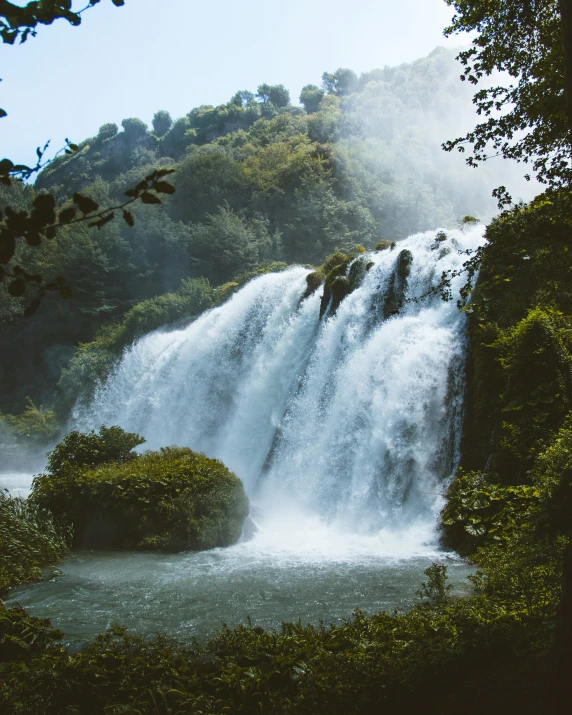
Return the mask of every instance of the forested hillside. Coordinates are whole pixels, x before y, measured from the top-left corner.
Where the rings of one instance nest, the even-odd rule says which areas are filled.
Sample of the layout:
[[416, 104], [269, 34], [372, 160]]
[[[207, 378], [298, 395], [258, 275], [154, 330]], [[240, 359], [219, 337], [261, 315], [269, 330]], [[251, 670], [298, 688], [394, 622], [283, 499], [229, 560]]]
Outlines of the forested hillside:
[[[48, 296], [34, 317], [22, 317], [24, 302], [7, 296], [5, 284], [0, 284], [1, 349], [5, 357], [0, 377], [1, 411], [7, 414], [21, 413], [29, 396], [35, 404], [62, 409], [73, 401], [73, 380], [64, 380], [59, 390], [55, 387], [79, 344], [117, 334], [116, 322], [137, 305], [127, 338], [176, 319], [187, 319], [213, 304], [212, 291], [240, 275], [274, 262], [319, 264], [331, 252], [350, 249], [357, 244], [370, 248], [382, 238], [396, 241], [416, 231], [452, 225], [465, 213], [487, 218], [495, 211], [488, 172], [468, 173], [459, 158], [442, 153], [440, 143], [470, 122], [470, 89], [460, 85], [453, 53], [440, 49], [412, 64], [355, 75], [350, 69], [324, 74], [322, 88], [308, 84], [301, 93], [301, 106], [293, 104], [283, 86], [259, 85], [257, 92], [239, 91], [223, 106], [200, 106], [173, 122], [166, 111], [157, 111], [151, 128], [136, 117], [103, 125], [96, 136], [82, 140], [76, 153], [59, 155], [39, 176], [35, 184], [0, 188], [0, 202], [27, 208], [37, 193], [47, 190], [63, 202], [79, 191], [105, 206], [123, 199], [125, 191], [159, 166], [176, 169], [171, 178], [177, 190], [158, 206], [134, 205], [135, 227], [116, 221], [94, 230], [80, 224], [64, 228], [55, 240], [21, 251], [19, 262], [48, 279], [62, 274], [69, 281], [74, 295], [68, 300]], [[45, 423], [45, 415], [28, 406], [28, 420], [19, 431], [30, 431], [31, 422]], [[503, 165], [495, 168], [495, 181], [503, 180]]]

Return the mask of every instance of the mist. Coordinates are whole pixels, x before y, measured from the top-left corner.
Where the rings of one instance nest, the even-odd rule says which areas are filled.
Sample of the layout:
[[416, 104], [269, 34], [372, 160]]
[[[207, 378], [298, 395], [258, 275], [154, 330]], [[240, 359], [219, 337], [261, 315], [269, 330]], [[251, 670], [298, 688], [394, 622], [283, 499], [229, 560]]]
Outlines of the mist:
[[[122, 198], [124, 190], [158, 167], [174, 168], [175, 194], [158, 207], [134, 206], [135, 227], [116, 221], [97, 231], [68, 228], [52, 243], [24, 252], [31, 272], [71, 277], [73, 300], [46, 299], [37, 315], [22, 321], [4, 284], [0, 284], [0, 313], [5, 319], [0, 344], [4, 357], [0, 381], [0, 423], [4, 426], [2, 471], [30, 472], [42, 469], [47, 449], [64, 433], [72, 406], [106, 379], [127, 346], [153, 329], [193, 319], [228, 295], [221, 288], [270, 265], [319, 264], [334, 251], [352, 252], [357, 244], [371, 250], [380, 239], [401, 240], [419, 232], [457, 227], [463, 216], [471, 214], [486, 224], [498, 211], [492, 189], [505, 184], [515, 200], [530, 200], [540, 187], [523, 179], [524, 167], [498, 158], [475, 169], [467, 167], [462, 154], [443, 152], [442, 143], [466, 133], [478, 121], [472, 102], [474, 87], [458, 79], [462, 69], [455, 58], [458, 51], [440, 47], [417, 61], [362, 73], [345, 72], [349, 84], [324, 84], [322, 101], [304, 110], [294, 95], [282, 106], [262, 105], [251, 86], [249, 99], [193, 108], [159, 137], [140, 119], [130, 118], [122, 131], [109, 122], [95, 136], [84, 138], [76, 155], [60, 157], [39, 175], [35, 188], [52, 192], [62, 204], [78, 189], [104, 205]], [[3, 194], [5, 202], [26, 206], [34, 191], [15, 187]], [[53, 417], [48, 437], [42, 423], [42, 409]], [[27, 413], [27, 397], [32, 399], [36, 412]], [[324, 68], [335, 78], [336, 67]]]
[[481, 119], [476, 115], [472, 101], [475, 87], [467, 82], [460, 82], [461, 67], [456, 58], [457, 50], [437, 48], [426, 57], [415, 62], [373, 71], [360, 76], [362, 91], [346, 98], [343, 107], [342, 130], [339, 145], [340, 162], [354, 176], [361, 187], [367, 187], [374, 195], [373, 205], [380, 218], [383, 230], [384, 223], [391, 226], [389, 238], [403, 238], [413, 232], [456, 225], [460, 217], [470, 213], [486, 223], [498, 212], [497, 201], [491, 195], [492, 189], [504, 184], [511, 193], [514, 201], [528, 201], [541, 190], [537, 181], [524, 180], [525, 166], [498, 157], [487, 161], [476, 169], [466, 166], [465, 157], [470, 153], [446, 152], [441, 148], [444, 142], [464, 135]]

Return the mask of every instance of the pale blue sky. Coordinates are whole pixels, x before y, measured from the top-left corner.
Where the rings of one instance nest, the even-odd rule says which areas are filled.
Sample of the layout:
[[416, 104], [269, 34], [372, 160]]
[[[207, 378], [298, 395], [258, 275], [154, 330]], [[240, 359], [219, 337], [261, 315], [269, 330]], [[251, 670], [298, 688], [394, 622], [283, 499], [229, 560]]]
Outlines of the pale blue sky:
[[411, 61], [429, 53], [437, 45], [459, 45], [464, 38], [443, 39], [442, 32], [453, 12], [442, 0], [295, 0], [284, 2], [261, 0], [220, 0], [215, 2], [188, 0], [126, 0], [126, 6], [116, 9], [109, 0], [102, 0], [99, 5], [85, 13], [82, 25], [75, 29], [62, 20], [40, 30], [22, 46], [0, 46], [0, 105], [10, 114], [0, 122], [0, 155], [19, 161], [33, 161], [35, 147], [49, 138], [58, 149], [66, 136], [75, 142], [95, 134], [101, 124], [135, 116], [149, 123], [156, 109], [167, 109], [175, 119], [199, 104], [218, 104], [228, 100], [239, 88], [254, 91], [261, 82], [285, 84], [296, 102], [302, 86], [309, 83], [320, 84], [322, 72], [348, 66], [358, 73], [380, 67]]

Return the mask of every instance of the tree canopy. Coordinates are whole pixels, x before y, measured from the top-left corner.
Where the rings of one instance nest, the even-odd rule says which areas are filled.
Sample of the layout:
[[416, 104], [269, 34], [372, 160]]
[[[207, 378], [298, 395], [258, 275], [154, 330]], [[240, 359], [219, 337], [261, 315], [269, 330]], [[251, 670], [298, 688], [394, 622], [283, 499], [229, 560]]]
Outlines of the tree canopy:
[[[79, 343], [89, 343], [58, 395], [66, 404], [87, 374], [102, 375], [108, 362], [107, 344], [118, 345], [119, 326], [129, 314], [138, 327], [125, 332], [130, 336], [205, 309], [234, 277], [275, 262], [319, 263], [335, 250], [351, 251], [356, 244], [372, 248], [382, 237], [393, 241], [430, 226], [453, 225], [459, 217], [469, 213], [482, 217], [494, 213], [487, 170], [474, 175], [441, 150], [436, 139], [443, 112], [454, 116], [470, 105], [470, 86], [451, 95], [449, 85], [457, 82], [458, 70], [452, 51], [439, 50], [416, 63], [364, 73], [348, 95], [327, 94], [313, 85], [315, 105], [276, 107], [270, 100], [265, 108], [251, 90], [241, 89], [222, 105], [193, 107], [159, 136], [166, 125], [148, 127], [138, 118], [107, 124], [44, 167], [33, 184], [13, 181], [11, 186], [0, 185], [0, 206], [28, 216], [50, 195], [56, 199], [56, 219], [63, 210], [76, 209], [75, 217], [35, 246], [16, 238], [16, 252], [5, 269], [17, 264], [31, 276], [39, 276], [55, 290], [48, 292], [36, 314], [24, 320], [21, 314], [36, 294], [11, 297], [8, 287], [18, 276], [0, 281], [0, 349], [4, 355], [0, 381], [0, 409], [20, 413], [28, 395], [39, 405], [53, 406], [54, 388]], [[74, 299], [63, 301], [56, 298], [61, 277], [66, 276]], [[74, 201], [81, 196], [102, 207], [86, 215]], [[158, 193], [153, 182], [162, 190], [166, 179], [176, 188], [176, 193]], [[88, 228], [111, 214], [113, 206], [117, 220]], [[124, 191], [139, 185], [139, 200]], [[198, 296], [190, 298], [190, 285]]]
[[[445, 0], [457, 13], [445, 31], [446, 36], [466, 32], [477, 32], [470, 48], [460, 52], [458, 58], [465, 67], [461, 79], [475, 85], [489, 78], [495, 78], [494, 86], [485, 86], [477, 91], [473, 101], [482, 120], [464, 136], [444, 143], [447, 152], [456, 149], [464, 153], [467, 144], [473, 150], [466, 160], [470, 166], [476, 166], [494, 156], [500, 156], [528, 164], [539, 181], [551, 187], [568, 185], [572, 177], [569, 126], [566, 102], [566, 68], [560, 5], [559, 0], [492, 0], [485, 2], [470, 0]], [[510, 197], [503, 186], [494, 192], [501, 204], [509, 202]], [[508, 74], [509, 82], [496, 79], [498, 71]]]
[[[42, 275], [21, 264], [21, 252], [18, 247], [23, 243], [32, 248], [39, 247], [44, 239], [53, 240], [64, 226], [87, 222], [87, 227], [100, 229], [120, 214], [129, 227], [134, 226], [134, 215], [126, 208], [139, 200], [147, 204], [161, 204], [158, 194], [174, 193], [174, 187], [162, 179], [173, 170], [160, 168], [149, 174], [134, 187], [124, 192], [127, 197], [113, 205], [102, 208], [99, 202], [74, 190], [71, 198], [73, 205], [58, 207], [54, 193], [44, 193], [35, 197], [31, 205], [17, 208], [13, 205], [4, 205], [0, 211], [0, 281], [8, 281], [7, 297], [22, 298], [30, 288], [35, 294], [23, 312], [26, 317], [34, 314], [47, 293], [54, 292], [67, 299], [72, 293], [65, 277], [59, 276], [45, 282]], [[43, 0], [29, 3], [22, 7], [0, 0], [0, 34], [4, 43], [12, 45], [19, 36], [21, 43], [25, 42], [29, 35], [35, 36], [37, 24], [50, 25], [55, 19], [64, 18], [74, 25], [79, 25], [84, 11], [97, 4], [101, 0], [89, 0], [89, 4], [80, 11], [72, 11], [72, 0]], [[7, 158], [0, 160], [0, 184], [11, 188], [14, 182], [26, 180], [53, 161], [44, 159], [50, 141], [43, 148], [37, 147], [37, 162], [35, 167], [18, 164]], [[124, 136], [131, 144], [147, 134], [147, 125], [138, 118], [123, 119]], [[115, 136], [118, 130], [116, 124], [107, 124], [100, 128], [97, 140], [102, 142]], [[79, 146], [66, 139], [66, 146], [56, 154], [55, 159], [62, 153], [69, 155], [79, 151]], [[115, 6], [124, 6], [124, 0], [111, 0]], [[160, 126], [165, 126], [166, 118], [162, 116], [159, 120]], [[0, 110], [0, 118], [7, 116], [6, 110]]]

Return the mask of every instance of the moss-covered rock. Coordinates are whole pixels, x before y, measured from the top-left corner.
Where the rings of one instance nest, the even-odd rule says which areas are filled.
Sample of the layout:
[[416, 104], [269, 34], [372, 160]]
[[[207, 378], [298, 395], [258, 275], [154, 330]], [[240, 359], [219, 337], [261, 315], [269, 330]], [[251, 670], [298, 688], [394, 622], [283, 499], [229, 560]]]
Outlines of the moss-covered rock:
[[352, 257], [340, 252], [337, 252], [328, 257], [320, 269], [325, 276], [324, 289], [320, 307], [320, 319], [324, 316], [330, 305], [329, 314], [334, 315], [341, 302], [351, 290], [346, 275], [347, 269]]
[[306, 281], [307, 287], [302, 298], [306, 298], [313, 294], [324, 282], [324, 272], [320, 269], [316, 269], [318, 270], [313, 271], [306, 276]]
[[408, 278], [411, 272], [411, 268], [413, 261], [413, 254], [408, 249], [403, 249], [399, 254], [397, 262], [396, 272], [399, 278], [404, 281]]
[[341, 252], [337, 252], [327, 257], [324, 263], [321, 268], [324, 274], [324, 275], [328, 276], [332, 271], [341, 269], [345, 270], [349, 260], [349, 256]]
[[393, 250], [395, 247], [395, 242], [393, 242], [382, 239], [375, 244], [374, 250], [378, 252], [381, 251], [389, 249]]
[[393, 274], [390, 279], [383, 299], [377, 302], [374, 309], [377, 314], [377, 320], [384, 320], [398, 314], [404, 303], [407, 286], [407, 280], [410, 274], [413, 261], [413, 255], [409, 250], [403, 249], [398, 256]]
[[187, 448], [169, 447], [121, 462], [109, 462], [92, 467], [70, 466], [51, 474], [41, 475], [35, 479], [31, 497], [32, 503], [49, 510], [74, 527], [74, 546], [84, 548], [117, 548], [183, 550], [200, 550], [231, 545], [239, 539], [249, 505], [242, 484], [221, 462], [196, 453]]
[[358, 258], [351, 264], [348, 276], [351, 292], [360, 286], [368, 270], [368, 266], [373, 265], [364, 258]]
[[344, 298], [352, 291], [350, 281], [346, 276], [338, 276], [333, 279], [330, 285], [331, 301], [330, 314], [334, 315]]

